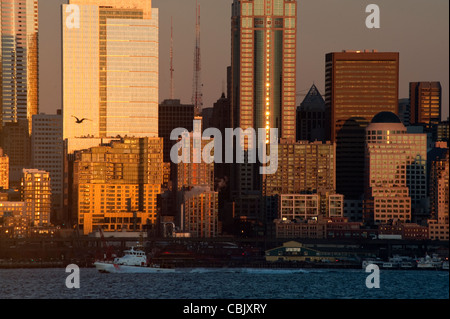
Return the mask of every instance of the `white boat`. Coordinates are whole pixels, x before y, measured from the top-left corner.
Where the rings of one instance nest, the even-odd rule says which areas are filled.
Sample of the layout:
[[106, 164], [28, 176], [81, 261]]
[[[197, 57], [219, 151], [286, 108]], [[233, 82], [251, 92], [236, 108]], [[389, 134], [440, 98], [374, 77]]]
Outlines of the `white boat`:
[[449, 270], [449, 261], [447, 260], [443, 262], [442, 267], [443, 270]]
[[376, 258], [370, 258], [362, 261], [362, 268], [365, 269], [366, 269], [367, 266], [371, 264], [374, 264], [380, 267], [383, 265], [383, 261], [380, 260], [382, 259]]
[[427, 254], [424, 258], [420, 258], [420, 259], [417, 263], [417, 268], [420, 269], [433, 269], [442, 268], [443, 260], [440, 258], [435, 254], [431, 255], [433, 256], [431, 257]]
[[162, 268], [157, 265], [151, 264], [148, 263], [146, 253], [141, 250], [137, 250], [133, 248], [124, 251], [124, 256], [116, 258], [112, 261], [96, 261], [94, 264], [96, 268], [99, 272], [106, 273], [160, 273], [175, 272], [175, 268]]

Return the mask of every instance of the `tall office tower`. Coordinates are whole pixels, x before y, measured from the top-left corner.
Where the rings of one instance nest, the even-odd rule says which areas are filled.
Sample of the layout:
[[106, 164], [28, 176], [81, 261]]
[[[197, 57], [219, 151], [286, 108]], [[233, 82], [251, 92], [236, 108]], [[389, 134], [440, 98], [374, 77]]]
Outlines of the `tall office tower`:
[[[230, 94], [232, 127], [244, 130], [250, 128], [255, 130], [258, 135], [258, 128], [265, 128], [265, 136], [259, 137], [268, 144], [270, 137], [270, 129], [278, 129], [278, 138], [296, 138], [295, 114], [296, 110], [296, 76], [297, 0], [234, 0], [232, 6], [231, 37], [231, 83]], [[249, 162], [245, 154], [243, 163], [232, 165], [230, 188], [231, 199], [235, 202], [235, 215], [242, 219], [249, 218], [261, 219], [260, 213], [261, 193], [261, 178], [258, 166]], [[249, 145], [248, 140], [243, 138], [239, 141], [235, 141], [246, 150], [257, 145]]]
[[201, 237], [206, 238], [217, 237], [219, 233], [218, 202], [218, 192], [213, 191], [208, 187], [201, 187], [197, 186], [183, 193], [183, 219], [181, 224], [183, 231], [190, 233], [192, 237]]
[[[62, 5], [62, 19], [63, 27], [62, 36], [63, 58], [63, 115], [64, 139], [84, 136], [99, 137], [131, 136], [138, 137], [158, 137], [158, 9], [151, 8], [151, 1], [131, 0], [70, 0], [68, 5]], [[79, 7], [79, 24], [75, 25], [73, 16], [77, 11], [72, 8], [73, 4]]]
[[426, 169], [427, 151], [426, 134], [408, 134], [406, 128], [401, 122], [397, 115], [391, 112], [379, 112], [372, 120], [366, 129], [365, 176], [365, 197], [364, 220], [379, 223], [386, 223], [390, 220], [396, 219], [402, 222], [411, 221], [414, 217], [411, 210], [421, 204], [422, 200], [426, 198]]
[[29, 122], [29, 134], [32, 130], [31, 123], [31, 116], [38, 113], [38, 4], [38, 0], [2, 0], [0, 8], [0, 29], [2, 37], [1, 44], [1, 67], [0, 114], [0, 121], [2, 126], [6, 123], [17, 122], [22, 119]]
[[50, 176], [48, 172], [35, 169], [24, 169], [23, 172], [21, 192], [22, 201], [26, 202], [26, 212], [28, 220], [30, 226], [34, 227], [43, 226], [49, 226], [51, 223], [51, 193]]
[[161, 138], [124, 138], [119, 141], [114, 141], [107, 145], [95, 147], [75, 153], [75, 158], [73, 170], [73, 210], [77, 215], [77, 221], [84, 234], [88, 234], [100, 228], [106, 231], [112, 231], [124, 229], [131, 230], [142, 230], [148, 225], [155, 225], [157, 218], [157, 197], [160, 193], [163, 179], [162, 142]]
[[62, 221], [63, 196], [64, 176], [64, 146], [63, 137], [62, 116], [60, 110], [57, 114], [41, 114], [33, 115], [32, 119], [33, 129], [33, 133], [31, 137], [31, 151], [32, 167], [49, 173], [52, 192], [52, 196], [51, 200], [53, 217], [55, 221]]
[[5, 189], [5, 190], [9, 189], [9, 157], [5, 154], [4, 153], [2, 148], [0, 148], [0, 189]]
[[326, 122], [325, 101], [315, 85], [313, 84], [302, 102], [298, 107], [296, 113], [296, 130], [297, 134], [296, 138], [298, 141], [302, 140], [311, 142], [318, 141], [326, 141]]
[[2, 133], [2, 147], [4, 152], [9, 158], [10, 171], [9, 176], [11, 187], [19, 187], [21, 183], [22, 171], [25, 168], [30, 168], [31, 162], [31, 143], [28, 129], [29, 127], [28, 122], [24, 120], [20, 120], [17, 122], [11, 122], [5, 123]]
[[398, 115], [399, 54], [391, 52], [366, 51], [351, 51], [335, 52], [326, 54], [325, 100], [327, 108], [327, 117], [331, 121], [329, 127], [330, 131], [328, 135], [331, 141], [337, 145], [336, 156], [336, 170], [337, 192], [344, 195], [346, 199], [359, 199], [363, 193], [364, 179], [364, 154], [365, 128], [376, 114], [383, 111], [390, 111]]
[[176, 128], [185, 128], [189, 132], [193, 131], [194, 110], [194, 105], [181, 104], [180, 100], [176, 99], [172, 100], [165, 100], [159, 105], [158, 112], [159, 113], [158, 120], [158, 127], [159, 137], [163, 138], [164, 148], [164, 162], [167, 163], [171, 162], [170, 155], [170, 151], [173, 145], [178, 142], [170, 139], [171, 132]]
[[411, 82], [409, 87], [410, 91], [411, 115], [411, 124], [424, 124], [427, 128], [431, 128], [434, 125], [438, 124], [441, 120], [441, 111], [442, 95], [440, 82]]
[[233, 127], [239, 127], [244, 130], [248, 128], [267, 128], [266, 135], [268, 141], [269, 128], [278, 128], [280, 138], [295, 138], [296, 66], [297, 10], [297, 0], [234, 0], [232, 6], [232, 71], [231, 98]]
[[431, 217], [428, 221], [430, 238], [431, 239], [449, 240], [449, 152], [447, 147], [447, 149], [444, 156], [433, 161], [430, 174], [430, 195]]

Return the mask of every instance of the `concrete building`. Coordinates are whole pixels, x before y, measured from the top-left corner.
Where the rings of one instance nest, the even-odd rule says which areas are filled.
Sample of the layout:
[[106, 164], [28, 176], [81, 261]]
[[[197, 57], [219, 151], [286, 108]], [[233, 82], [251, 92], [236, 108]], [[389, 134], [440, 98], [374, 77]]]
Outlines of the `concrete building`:
[[449, 240], [449, 154], [448, 149], [442, 158], [438, 158], [432, 162], [430, 181], [430, 195], [431, 217], [428, 221], [430, 239]]
[[5, 190], [9, 189], [9, 157], [5, 154], [4, 153], [2, 148], [0, 148], [0, 189], [5, 189]]
[[388, 111], [398, 114], [399, 69], [399, 52], [379, 52], [375, 50], [353, 51], [345, 50], [341, 52], [334, 52], [326, 54], [325, 70], [326, 74], [325, 83], [325, 101], [328, 113], [327, 118], [330, 120], [328, 138], [331, 142], [336, 144], [336, 191], [344, 195], [346, 199], [360, 199], [363, 193], [364, 185], [364, 152], [365, 128], [376, 114], [383, 111]]
[[1, 142], [4, 154], [6, 154], [9, 158], [9, 173], [10, 187], [20, 188], [20, 186], [22, 175], [22, 170], [25, 168], [30, 168], [31, 164], [31, 141], [29, 133], [29, 126], [27, 120], [20, 120], [17, 122], [8, 122], [4, 124], [1, 134]]
[[343, 217], [343, 196], [334, 194], [333, 195], [325, 194], [283, 194], [279, 196], [279, 213], [278, 218], [282, 220], [306, 220], [310, 219], [317, 220], [319, 216], [328, 218], [335, 217]]
[[31, 151], [32, 167], [41, 170], [49, 172], [52, 192], [52, 213], [57, 221], [62, 219], [63, 198], [64, 178], [64, 148], [62, 120], [64, 119], [59, 111], [58, 114], [43, 114], [33, 115], [32, 119], [33, 123], [33, 132], [31, 138]]
[[84, 234], [88, 234], [100, 228], [106, 231], [127, 230], [141, 231], [148, 227], [156, 226], [158, 215], [157, 198], [161, 191], [161, 185], [163, 181], [162, 140], [158, 138], [124, 138], [119, 141], [113, 141], [108, 145], [93, 147], [87, 150], [76, 152], [73, 170], [73, 211], [76, 216], [76, 222]]
[[296, 137], [297, 141], [304, 140], [311, 142], [318, 141], [326, 142], [326, 135], [327, 131], [326, 127], [327, 123], [326, 118], [326, 108], [325, 101], [315, 85], [313, 84], [302, 102], [298, 107], [296, 113]]
[[409, 86], [411, 109], [411, 124], [423, 124], [426, 128], [430, 128], [435, 125], [441, 122], [441, 118], [442, 110], [441, 111], [442, 97], [441, 86], [440, 82], [410, 82]]
[[381, 112], [372, 119], [371, 123], [366, 129], [366, 151], [364, 221], [372, 221], [376, 223], [386, 223], [390, 220], [398, 220], [402, 222], [412, 221], [414, 217], [414, 209], [419, 209], [426, 199], [426, 183], [427, 179], [426, 164], [427, 157], [426, 134], [408, 134], [406, 128], [401, 122], [397, 115], [391, 112]]
[[51, 185], [49, 172], [35, 169], [24, 169], [23, 172], [21, 191], [21, 196], [26, 205], [26, 214], [30, 227], [43, 227], [51, 225]]
[[183, 192], [182, 222], [180, 228], [185, 232], [191, 234], [191, 237], [199, 237], [206, 238], [217, 237], [220, 231], [218, 213], [218, 192], [213, 191], [207, 186], [196, 186]]
[[26, 211], [26, 203], [22, 201], [17, 202], [0, 200], [0, 238], [23, 238], [27, 236], [29, 229], [29, 225], [27, 216]]
[[179, 100], [175, 99], [173, 100], [165, 100], [159, 104], [158, 113], [158, 127], [159, 137], [163, 138], [164, 148], [164, 162], [171, 163], [170, 155], [170, 151], [173, 145], [177, 142], [170, 139], [170, 135], [175, 128], [185, 128], [189, 132], [193, 131], [194, 110], [194, 105], [186, 104], [182, 104]]

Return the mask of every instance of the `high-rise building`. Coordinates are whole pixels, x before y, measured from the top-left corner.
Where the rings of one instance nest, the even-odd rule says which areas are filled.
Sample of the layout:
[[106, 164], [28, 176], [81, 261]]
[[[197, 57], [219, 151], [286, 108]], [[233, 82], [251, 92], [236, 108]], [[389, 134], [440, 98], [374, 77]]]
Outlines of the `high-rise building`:
[[441, 120], [441, 115], [442, 111], [441, 109], [442, 97], [441, 86], [440, 82], [410, 82], [409, 88], [411, 108], [411, 124], [422, 124], [429, 128], [438, 124]]
[[6, 190], [9, 189], [9, 156], [5, 155], [2, 148], [0, 148], [0, 189], [2, 188]]
[[159, 137], [163, 138], [164, 148], [164, 162], [168, 163], [171, 162], [170, 155], [170, 151], [172, 147], [177, 141], [171, 140], [170, 137], [172, 131], [176, 128], [185, 128], [189, 132], [193, 131], [194, 109], [194, 105], [181, 104], [180, 100], [175, 99], [171, 100], [165, 100], [159, 105], [158, 112], [158, 127]]
[[312, 142], [317, 141], [326, 141], [326, 116], [325, 107], [326, 109], [325, 101], [315, 85], [313, 84], [302, 102], [298, 107], [296, 112], [297, 140], [303, 140]]
[[23, 173], [21, 191], [22, 201], [26, 202], [26, 213], [29, 224], [33, 227], [46, 226], [50, 226], [51, 222], [51, 195], [50, 174], [45, 171], [34, 169], [23, 169]]
[[335, 145], [329, 142], [324, 143], [320, 142], [311, 142], [301, 141], [297, 142], [291, 139], [281, 139], [278, 148], [278, 170], [273, 174], [267, 174], [264, 179], [263, 186], [263, 195], [268, 196], [286, 194], [311, 193], [322, 191], [334, 191], [336, 186], [335, 169]]
[[364, 220], [379, 223], [387, 223], [391, 220], [397, 220], [401, 222], [411, 221], [413, 217], [413, 209], [419, 206], [426, 197], [426, 184], [427, 138], [426, 134], [409, 134], [397, 115], [391, 112], [379, 112], [372, 120], [366, 129], [366, 143]]
[[32, 119], [33, 127], [33, 132], [31, 138], [31, 151], [32, 167], [38, 169], [43, 170], [49, 173], [52, 192], [52, 213], [56, 213], [53, 217], [57, 220], [62, 220], [61, 216], [63, 204], [64, 168], [64, 149], [62, 119], [62, 114], [58, 110], [58, 114], [41, 114], [33, 115]]
[[[257, 139], [270, 143], [270, 129], [277, 129], [279, 138], [296, 139], [296, 86], [297, 0], [234, 0], [232, 4], [230, 89], [229, 90], [231, 127], [245, 130], [254, 129], [257, 135]], [[261, 178], [258, 167], [253, 163], [248, 163], [247, 153], [244, 153], [244, 163], [235, 164], [231, 166], [230, 180], [230, 200], [235, 203], [233, 214], [241, 220], [248, 219], [256, 219], [256, 223], [261, 222]], [[242, 137], [234, 143], [246, 150], [252, 148], [256, 149], [257, 145], [249, 145], [249, 140]], [[265, 129], [265, 136], [259, 136], [258, 129]]]
[[1, 0], [0, 12], [1, 16], [0, 20], [1, 42], [1, 61], [0, 120], [2, 126], [6, 123], [14, 123], [20, 120], [28, 121], [29, 134], [32, 130], [31, 123], [31, 116], [38, 113], [38, 26], [39, 22], [38, 15], [38, 0]]
[[346, 199], [358, 199], [362, 196], [364, 183], [364, 154], [365, 128], [376, 114], [383, 111], [387, 111], [398, 114], [399, 54], [395, 52], [359, 51], [347, 51], [335, 52], [326, 54], [325, 100], [327, 108], [327, 117], [330, 121], [328, 136], [332, 142], [336, 144], [336, 170], [337, 192], [344, 195]]
[[28, 122], [25, 120], [20, 120], [17, 122], [9, 122], [4, 124], [1, 139], [2, 147], [4, 152], [9, 158], [9, 164], [10, 174], [9, 172], [10, 187], [14, 187], [18, 188], [21, 184], [22, 172], [23, 168], [30, 168], [31, 162], [31, 141], [28, 128], [29, 128]]
[[233, 127], [239, 127], [244, 130], [248, 128], [266, 128], [266, 138], [268, 141], [269, 128], [279, 128], [279, 137], [288, 138], [295, 138], [296, 68], [297, 6], [297, 0], [234, 0], [232, 6], [232, 61], [231, 98]]
[[402, 98], [404, 99], [399, 99], [398, 108], [398, 115], [401, 121], [405, 126], [409, 126], [410, 124], [411, 110], [411, 106], [409, 98]]
[[208, 187], [200, 187], [198, 186], [184, 192], [183, 193], [183, 198], [182, 227], [183, 231], [189, 233], [194, 237], [205, 237], [203, 238], [217, 237], [219, 233], [218, 202], [218, 192], [213, 191]]
[[73, 210], [77, 215], [77, 223], [84, 234], [88, 234], [100, 228], [106, 231], [112, 231], [125, 229], [139, 231], [156, 223], [158, 210], [157, 205], [157, 197], [161, 192], [161, 185], [163, 181], [162, 140], [158, 138], [124, 138], [119, 141], [113, 141], [108, 145], [104, 145], [76, 152], [73, 170]]
[[[273, 174], [268, 174], [263, 177], [262, 190], [262, 195], [263, 203], [262, 208], [266, 225], [272, 225], [272, 221], [276, 218], [279, 210], [279, 197], [282, 195], [305, 194], [316, 194], [320, 195], [321, 206], [327, 206], [326, 202], [328, 195], [335, 194], [336, 181], [335, 178], [335, 145], [330, 143], [299, 141], [297, 142], [293, 139], [281, 139], [278, 148], [278, 170]], [[269, 227], [266, 231], [270, 231]]]
[[449, 142], [449, 122], [448, 117], [446, 121], [444, 121], [440, 122], [437, 126], [436, 131], [436, 137], [437, 141], [447, 142], [447, 146]]
[[[63, 117], [64, 139], [86, 136], [95, 137], [114, 137], [118, 136], [151, 137], [158, 137], [158, 62], [159, 58], [158, 47], [158, 8], [151, 8], [151, 1], [129, 0], [70, 0], [68, 4], [62, 5], [62, 20], [63, 26], [62, 37], [63, 59]], [[77, 26], [72, 25], [73, 13], [70, 5], [78, 6], [80, 20]]]
[[[193, 131], [189, 133], [189, 140], [184, 139], [180, 141], [184, 146], [188, 146], [189, 150], [189, 155], [176, 165], [176, 173], [175, 189], [179, 191], [185, 188], [191, 188], [197, 186], [207, 186], [212, 190], [214, 190], [214, 162], [206, 162], [203, 157], [203, 151], [206, 145], [213, 142], [215, 140], [203, 140], [201, 134], [202, 130], [201, 126], [202, 120], [199, 116], [195, 118]], [[182, 155], [184, 149], [180, 147], [178, 155]], [[214, 157], [214, 153], [212, 150], [210, 155]]]
[[449, 152], [447, 147], [447, 149], [444, 156], [433, 161], [432, 164], [430, 176], [430, 195], [431, 217], [428, 221], [430, 239], [449, 240]]

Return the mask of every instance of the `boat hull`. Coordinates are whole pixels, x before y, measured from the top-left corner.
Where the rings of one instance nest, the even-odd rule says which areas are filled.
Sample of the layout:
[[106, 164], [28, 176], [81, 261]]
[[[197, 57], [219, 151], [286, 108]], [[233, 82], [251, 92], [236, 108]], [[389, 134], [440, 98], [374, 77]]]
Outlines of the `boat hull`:
[[146, 267], [135, 266], [119, 265], [111, 263], [99, 262], [95, 262], [94, 265], [99, 272], [106, 273], [171, 273], [175, 272], [175, 269], [168, 268]]

